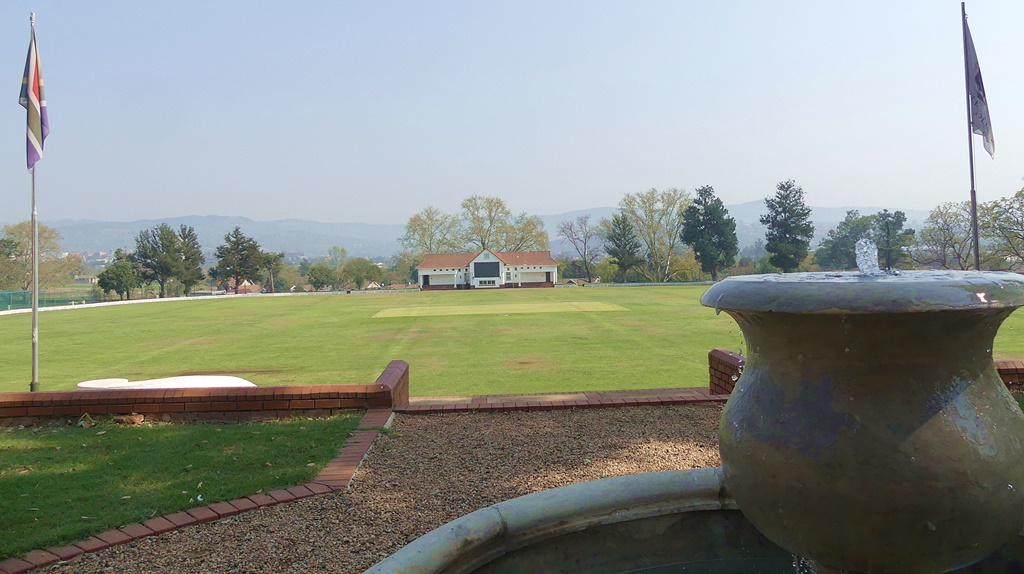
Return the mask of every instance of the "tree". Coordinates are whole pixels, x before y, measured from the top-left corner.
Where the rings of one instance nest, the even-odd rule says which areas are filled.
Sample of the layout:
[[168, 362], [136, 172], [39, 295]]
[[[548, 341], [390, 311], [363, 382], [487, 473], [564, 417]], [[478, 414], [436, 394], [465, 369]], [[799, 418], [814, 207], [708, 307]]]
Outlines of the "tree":
[[681, 244], [682, 213], [690, 203], [689, 195], [685, 191], [673, 188], [662, 191], [653, 188], [647, 191], [626, 195], [620, 202], [620, 213], [629, 220], [641, 245], [642, 264], [637, 268], [647, 280], [653, 282], [665, 282], [672, 279], [676, 270], [672, 268], [673, 257]]
[[298, 265], [290, 264], [286, 261], [282, 263], [280, 270], [276, 271], [273, 280], [273, 292], [280, 293], [294, 291], [306, 283], [303, 277], [300, 273]]
[[274, 280], [275, 275], [279, 274], [283, 266], [283, 262], [285, 255], [283, 252], [263, 252], [261, 257], [263, 270], [266, 272], [266, 284], [272, 294], [276, 292]]
[[338, 246], [333, 246], [328, 249], [325, 262], [333, 267], [336, 272], [340, 272], [341, 268], [348, 259], [348, 254], [345, 248]]
[[389, 284], [405, 284], [418, 281], [418, 273], [416, 268], [422, 261], [422, 256], [410, 251], [403, 251], [393, 257], [392, 264], [387, 273], [385, 278]]
[[308, 282], [312, 285], [315, 290], [319, 291], [332, 286], [338, 282], [338, 276], [333, 267], [325, 263], [314, 263], [309, 266], [306, 278]]
[[[3, 244], [0, 248], [4, 252], [4, 256], [0, 261], [0, 289], [27, 290], [32, 287], [32, 230], [31, 221], [24, 221], [3, 227]], [[61, 239], [60, 233], [54, 229], [40, 223], [37, 230], [39, 262], [38, 271], [40, 289], [65, 283], [84, 268], [81, 257], [76, 254], [68, 254], [64, 252], [59, 243]]]
[[880, 266], [887, 270], [907, 267], [910, 263], [910, 248], [914, 242], [915, 233], [913, 229], [902, 229], [907, 217], [903, 211], [890, 212], [885, 209], [873, 217], [873, 237], [877, 247]]
[[512, 217], [511, 212], [501, 198], [475, 195], [462, 201], [463, 243], [473, 250], [480, 251], [484, 249], [500, 251], [502, 228], [506, 221]]
[[717, 281], [719, 271], [732, 266], [738, 253], [738, 244], [735, 220], [731, 217], [721, 200], [715, 196], [712, 186], [704, 186], [696, 190], [697, 195], [692, 204], [684, 210], [681, 240], [692, 247], [696, 259], [700, 264], [702, 271], [711, 274], [712, 280]]
[[133, 259], [121, 249], [116, 249], [113, 263], [97, 275], [98, 285], [105, 293], [115, 292], [122, 300], [131, 298], [131, 290], [142, 286], [143, 280]]
[[194, 287], [202, 282], [205, 276], [201, 268], [205, 262], [205, 258], [195, 230], [191, 226], [181, 225], [178, 234], [180, 263], [174, 277], [181, 283], [185, 295], [190, 294]]
[[983, 234], [995, 255], [1000, 259], [1006, 261], [1011, 269], [1018, 269], [1024, 266], [1024, 188], [1009, 198], [1001, 198], [985, 204], [983, 209], [979, 209], [979, 234]]
[[406, 225], [405, 235], [398, 240], [405, 248], [419, 254], [432, 253], [450, 253], [461, 250], [459, 219], [456, 215], [447, 214], [433, 207], [429, 206], [421, 212], [410, 217]]
[[489, 249], [496, 252], [505, 251], [523, 251], [544, 250], [548, 248], [548, 237], [542, 221], [538, 218], [524, 213], [514, 216], [503, 200], [499, 198], [474, 195], [461, 202], [461, 239], [462, 247], [474, 251]]
[[601, 254], [600, 243], [600, 226], [590, 225], [590, 215], [581, 215], [573, 219], [560, 222], [557, 226], [558, 235], [568, 240], [575, 250], [583, 267], [587, 281], [592, 283], [594, 264]]
[[769, 262], [784, 272], [790, 272], [796, 269], [807, 256], [808, 248], [814, 232], [814, 227], [810, 220], [811, 209], [804, 203], [804, 192], [792, 179], [778, 183], [775, 196], [764, 199], [768, 212], [760, 217], [760, 223], [767, 226], [766, 237], [766, 250], [770, 255]]
[[140, 231], [135, 241], [136, 247], [133, 257], [140, 267], [141, 276], [146, 283], [156, 282], [159, 286], [159, 297], [163, 299], [166, 295], [166, 285], [179, 271], [181, 260], [181, 248], [179, 236], [164, 222], [154, 228]]
[[504, 223], [501, 229], [501, 243], [498, 251], [519, 252], [549, 250], [549, 237], [542, 221], [539, 217], [529, 215], [523, 212]]
[[969, 201], [942, 203], [931, 211], [918, 235], [917, 242], [911, 258], [917, 263], [926, 266], [936, 266], [943, 269], [968, 270], [973, 268], [973, 236]]
[[369, 281], [381, 281], [384, 276], [384, 272], [378, 265], [366, 258], [355, 258], [350, 260], [342, 267], [341, 278], [343, 282], [351, 284], [357, 289], [363, 289]]
[[255, 240], [244, 235], [238, 226], [224, 236], [225, 243], [217, 247], [214, 254], [218, 262], [209, 272], [211, 277], [215, 279], [224, 287], [237, 289], [247, 280], [254, 282], [258, 281], [262, 265], [262, 253], [259, 243]]
[[19, 282], [22, 272], [17, 258], [21, 251], [17, 241], [9, 237], [0, 237], [0, 289], [10, 289]]
[[821, 268], [827, 270], [849, 270], [857, 268], [856, 253], [856, 241], [871, 236], [873, 225], [873, 216], [861, 216], [858, 210], [848, 210], [844, 219], [835, 228], [830, 230], [815, 252], [815, 259]]
[[613, 215], [611, 220], [602, 221], [604, 245], [604, 250], [617, 266], [616, 282], [625, 282], [627, 273], [631, 270], [639, 267], [644, 260], [639, 256], [641, 245], [634, 228], [628, 217], [621, 213]]

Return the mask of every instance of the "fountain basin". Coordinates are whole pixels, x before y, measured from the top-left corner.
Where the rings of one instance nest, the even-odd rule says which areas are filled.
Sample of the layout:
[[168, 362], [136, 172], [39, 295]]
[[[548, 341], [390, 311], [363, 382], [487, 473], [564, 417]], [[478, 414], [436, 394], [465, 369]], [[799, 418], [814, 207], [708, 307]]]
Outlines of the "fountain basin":
[[1000, 379], [992, 360], [992, 343], [1001, 322], [1024, 302], [1024, 277], [1008, 273], [907, 272], [902, 275], [802, 274], [728, 278], [708, 289], [701, 303], [732, 315], [743, 331], [748, 351], [745, 369], [724, 411], [719, 431], [725, 482], [745, 516], [770, 539], [787, 550], [829, 567], [852, 572], [934, 573], [950, 571], [978, 562], [1012, 539], [1024, 524], [1024, 416]]
[[[431, 531], [368, 570], [364, 574], [478, 574], [567, 573], [608, 574], [794, 574], [796, 561], [791, 554], [771, 542], [746, 520], [723, 485], [720, 468], [660, 472], [611, 478], [557, 488], [520, 497], [478, 510]], [[958, 574], [1005, 574], [1024, 571], [1024, 537], [1018, 536], [1003, 548]]]

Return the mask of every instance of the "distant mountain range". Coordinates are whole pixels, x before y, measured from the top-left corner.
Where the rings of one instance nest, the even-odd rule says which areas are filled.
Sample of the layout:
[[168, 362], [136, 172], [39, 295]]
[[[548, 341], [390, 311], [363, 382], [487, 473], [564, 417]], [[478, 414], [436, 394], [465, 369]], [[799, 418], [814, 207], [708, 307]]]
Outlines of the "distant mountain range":
[[[165, 223], [176, 229], [182, 224], [195, 228], [205, 252], [210, 253], [223, 242], [224, 235], [237, 226], [248, 236], [256, 239], [266, 251], [284, 251], [290, 257], [306, 256], [312, 258], [324, 256], [332, 245], [344, 247], [351, 256], [382, 260], [402, 250], [398, 240], [404, 233], [404, 223], [388, 224], [330, 223], [301, 220], [256, 221], [245, 217], [217, 216], [188, 216], [162, 219], [141, 220], [130, 222], [113, 222], [89, 220], [58, 220], [45, 223], [58, 230], [62, 236], [61, 246], [67, 251], [83, 253], [112, 252], [117, 248], [132, 249], [138, 232]], [[737, 222], [737, 234], [741, 248], [752, 244], [764, 235], [764, 227], [757, 221], [766, 209], [762, 200], [725, 206]], [[551, 236], [551, 249], [554, 254], [574, 254], [571, 245], [556, 236], [558, 222], [589, 214], [594, 222], [610, 217], [619, 210], [613, 207], [601, 207], [558, 214], [540, 216]], [[812, 216], [816, 229], [814, 246], [852, 209], [858, 209], [862, 215], [877, 213], [882, 208], [866, 207], [812, 208]], [[919, 228], [928, 215], [927, 211], [904, 210], [908, 218], [907, 227]]]

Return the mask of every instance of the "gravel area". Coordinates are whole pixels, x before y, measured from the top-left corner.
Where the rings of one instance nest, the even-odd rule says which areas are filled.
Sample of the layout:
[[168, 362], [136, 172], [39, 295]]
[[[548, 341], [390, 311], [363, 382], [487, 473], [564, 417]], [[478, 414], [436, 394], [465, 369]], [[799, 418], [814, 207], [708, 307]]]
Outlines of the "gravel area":
[[722, 405], [700, 404], [676, 406], [529, 412], [475, 413], [396, 417], [390, 433], [380, 436], [346, 492], [317, 496], [151, 537], [38, 570], [46, 573], [149, 572], [172, 573], [222, 572], [241, 573], [296, 573], [301, 572], [360, 573], [419, 536], [466, 513], [494, 503], [552, 487], [618, 475], [720, 465], [716, 432]]

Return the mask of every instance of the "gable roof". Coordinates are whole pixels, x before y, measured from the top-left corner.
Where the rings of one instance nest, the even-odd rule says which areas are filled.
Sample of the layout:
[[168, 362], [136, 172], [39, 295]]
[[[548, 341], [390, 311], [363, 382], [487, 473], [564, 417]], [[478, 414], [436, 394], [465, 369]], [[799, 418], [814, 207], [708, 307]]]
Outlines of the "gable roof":
[[[550, 251], [533, 251], [529, 252], [491, 252], [506, 265], [515, 266], [556, 266], [557, 262], [551, 257]], [[425, 254], [423, 262], [415, 268], [420, 269], [455, 268], [465, 268], [484, 251], [474, 253]]]
[[532, 251], [530, 252], [499, 252], [495, 254], [507, 265], [518, 266], [557, 266], [557, 262], [551, 257], [550, 251]]
[[475, 258], [477, 254], [471, 253], [447, 253], [443, 254], [426, 254], [423, 261], [415, 268], [420, 269], [455, 268], [465, 268]]

